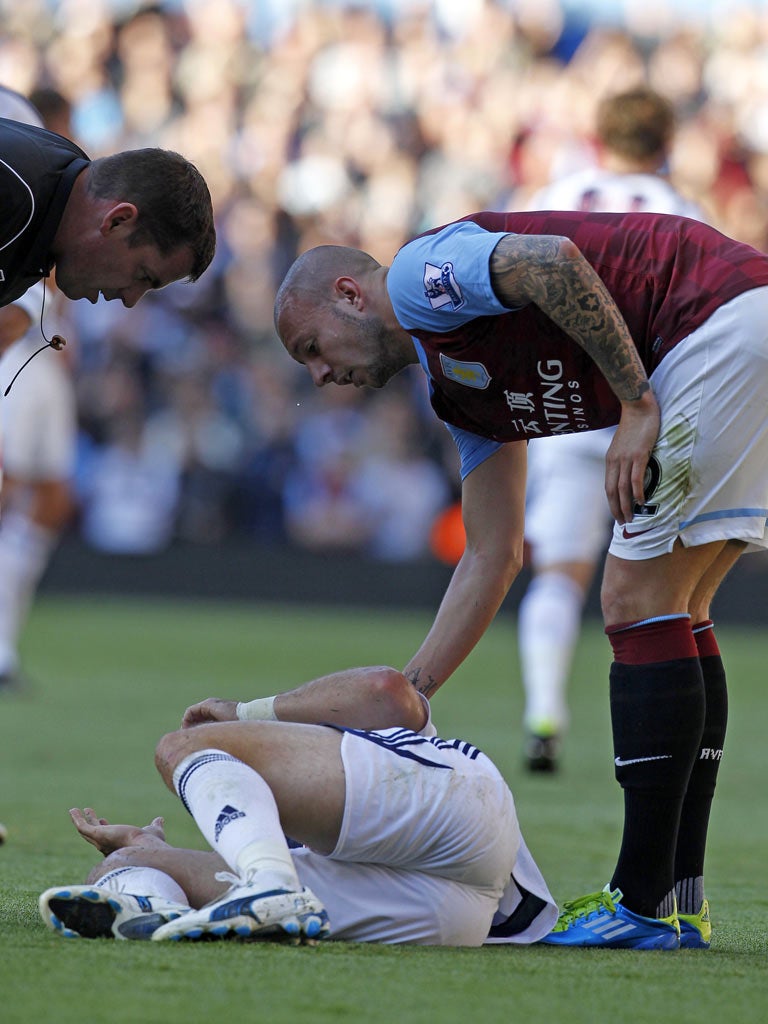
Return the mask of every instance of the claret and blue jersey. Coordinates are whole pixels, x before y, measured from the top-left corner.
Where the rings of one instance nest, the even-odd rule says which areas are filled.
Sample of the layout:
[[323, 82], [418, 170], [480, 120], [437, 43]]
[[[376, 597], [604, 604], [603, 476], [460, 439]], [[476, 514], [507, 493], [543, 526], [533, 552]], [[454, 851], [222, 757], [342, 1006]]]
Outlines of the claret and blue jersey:
[[590, 356], [534, 304], [510, 311], [500, 303], [493, 290], [489, 270], [490, 256], [501, 238], [508, 233], [570, 237], [602, 279], [623, 314], [648, 374], [673, 347], [704, 322], [719, 306], [747, 290], [768, 285], [768, 257], [693, 219], [656, 214], [599, 214], [579, 212], [534, 212], [530, 213], [479, 213], [418, 237], [399, 250], [388, 273], [387, 287], [398, 322], [413, 336], [422, 366], [430, 379], [431, 401], [437, 415], [446, 422], [460, 450], [463, 477], [504, 442], [603, 428], [617, 423], [621, 406]]

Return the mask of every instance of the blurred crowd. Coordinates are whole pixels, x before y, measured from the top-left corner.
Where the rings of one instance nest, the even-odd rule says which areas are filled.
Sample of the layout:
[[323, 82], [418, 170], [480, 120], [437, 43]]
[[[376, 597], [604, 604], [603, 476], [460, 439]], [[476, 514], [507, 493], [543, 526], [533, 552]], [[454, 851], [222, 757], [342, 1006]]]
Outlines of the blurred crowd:
[[362, 247], [385, 264], [412, 234], [476, 210], [526, 207], [528, 196], [551, 179], [591, 163], [594, 110], [602, 96], [645, 81], [673, 100], [679, 123], [668, 172], [675, 186], [704, 208], [713, 225], [768, 251], [768, 10], [760, 3], [729, 4], [727, 16], [714, 17], [715, 5], [648, 4], [598, 5], [599, 18], [585, 18], [586, 5], [559, 0], [175, 0], [154, 4], [117, 0], [0, 0], [0, 81], [51, 106], [62, 99], [60, 128], [94, 157], [121, 149], [158, 145], [180, 151], [198, 165], [211, 185], [220, 241], [214, 264], [197, 285], [177, 284], [150, 296], [130, 312], [116, 304], [71, 304], [68, 328], [78, 397], [77, 532], [104, 552], [147, 553], [178, 539], [211, 544], [235, 535], [402, 561], [426, 554], [435, 517], [455, 500], [458, 482], [453, 443], [429, 409], [425, 383], [418, 367], [381, 393], [345, 388], [315, 389], [276, 341], [272, 320], [273, 293], [295, 255], [325, 241]]

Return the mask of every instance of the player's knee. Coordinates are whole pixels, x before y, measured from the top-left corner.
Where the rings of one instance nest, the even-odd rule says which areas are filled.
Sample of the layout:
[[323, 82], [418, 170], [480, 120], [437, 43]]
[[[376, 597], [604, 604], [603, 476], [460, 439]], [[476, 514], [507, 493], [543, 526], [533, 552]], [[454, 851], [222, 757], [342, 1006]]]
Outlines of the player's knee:
[[156, 745], [155, 756], [155, 764], [158, 771], [168, 786], [172, 789], [173, 773], [177, 765], [189, 752], [189, 747], [187, 731], [177, 730], [163, 736]]
[[600, 596], [602, 613], [605, 624], [609, 625], [617, 623], [633, 621], [642, 617], [634, 602], [628, 599], [629, 595], [615, 589], [606, 587], [604, 583]]
[[426, 709], [423, 701], [413, 685], [401, 671], [384, 666], [378, 668], [375, 681], [375, 698], [382, 706], [386, 707], [388, 716], [392, 718], [392, 723], [418, 731], [425, 725]]
[[601, 605], [604, 622], [608, 625], [639, 620], [662, 612], [661, 605], [665, 600], [657, 583], [648, 586], [643, 579], [633, 577], [632, 569], [633, 563], [627, 562], [619, 568], [606, 566], [601, 588]]

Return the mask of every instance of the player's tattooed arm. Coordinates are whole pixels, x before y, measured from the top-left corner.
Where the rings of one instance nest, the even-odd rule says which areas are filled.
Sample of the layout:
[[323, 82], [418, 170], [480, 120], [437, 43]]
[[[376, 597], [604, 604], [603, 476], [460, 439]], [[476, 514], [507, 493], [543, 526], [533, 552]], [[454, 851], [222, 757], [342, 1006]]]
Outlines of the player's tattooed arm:
[[561, 236], [535, 236], [511, 234], [503, 237], [492, 254], [490, 265], [492, 285], [499, 300], [509, 308], [534, 303], [594, 359], [621, 402], [639, 401], [651, 389], [646, 373], [627, 326], [618, 308], [600, 278], [572, 241]]
[[650, 453], [658, 437], [660, 413], [643, 365], [621, 313], [599, 277], [575, 245], [565, 237], [507, 235], [497, 245], [490, 262], [492, 284], [500, 301], [509, 307], [532, 302], [588, 353], [598, 366], [622, 405], [621, 418], [606, 457], [606, 492], [612, 513], [620, 524], [632, 521], [635, 503], [644, 503], [644, 476]]

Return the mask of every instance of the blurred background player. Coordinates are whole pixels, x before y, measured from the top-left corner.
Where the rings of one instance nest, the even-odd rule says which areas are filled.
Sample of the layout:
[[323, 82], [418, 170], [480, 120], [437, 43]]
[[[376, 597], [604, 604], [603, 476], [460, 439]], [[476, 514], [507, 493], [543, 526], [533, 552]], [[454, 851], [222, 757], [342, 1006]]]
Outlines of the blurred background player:
[[[615, 428], [531, 440], [528, 449], [529, 468], [525, 533], [533, 575], [519, 607], [518, 636], [525, 701], [523, 724], [525, 732], [524, 759], [530, 772], [556, 771], [563, 736], [568, 726], [567, 684], [583, 608], [599, 559], [608, 545], [613, 520], [604, 493], [605, 455]], [[598, 212], [656, 212], [705, 219], [702, 209], [678, 193], [665, 178], [666, 163], [676, 124], [672, 103], [652, 89], [640, 86], [605, 97], [597, 108], [595, 149], [597, 164], [561, 178], [533, 195], [530, 210], [580, 210]]]
[[[76, 426], [76, 404], [66, 353], [44, 351], [31, 361], [8, 394], [0, 398], [0, 425], [2, 429], [3, 488], [0, 521], [0, 691], [14, 689], [21, 684], [18, 642], [37, 586], [56, 543], [73, 511], [73, 499], [70, 482], [74, 465]], [[41, 281], [11, 305], [0, 308], [0, 389], [5, 392], [17, 371], [43, 343], [39, 330], [44, 286]], [[31, 102], [12, 90], [0, 86], [0, 116], [70, 135], [66, 100], [49, 90], [41, 94], [41, 106], [56, 116], [49, 122]], [[47, 338], [58, 332], [70, 337], [70, 331], [62, 326], [62, 297], [49, 278], [45, 283], [44, 328]]]

